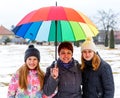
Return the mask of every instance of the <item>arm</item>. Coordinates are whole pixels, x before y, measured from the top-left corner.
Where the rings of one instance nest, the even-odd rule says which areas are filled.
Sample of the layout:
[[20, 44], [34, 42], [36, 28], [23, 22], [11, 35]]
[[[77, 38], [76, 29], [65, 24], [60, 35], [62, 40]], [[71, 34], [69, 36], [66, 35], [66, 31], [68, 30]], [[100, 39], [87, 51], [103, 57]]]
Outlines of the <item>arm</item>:
[[[55, 91], [58, 85], [58, 78], [55, 77], [55, 78], [52, 76], [51, 71], [51, 67], [47, 68], [44, 82], [43, 92], [48, 96], [52, 95]], [[53, 67], [52, 69], [54, 69]]]
[[15, 98], [16, 93], [18, 86], [18, 75], [16, 74], [15, 73], [12, 77], [8, 87], [8, 91], [7, 98]]
[[105, 63], [104, 67], [102, 69], [102, 79], [103, 89], [104, 93], [103, 98], [114, 98], [114, 82], [113, 77], [112, 70], [109, 64]]

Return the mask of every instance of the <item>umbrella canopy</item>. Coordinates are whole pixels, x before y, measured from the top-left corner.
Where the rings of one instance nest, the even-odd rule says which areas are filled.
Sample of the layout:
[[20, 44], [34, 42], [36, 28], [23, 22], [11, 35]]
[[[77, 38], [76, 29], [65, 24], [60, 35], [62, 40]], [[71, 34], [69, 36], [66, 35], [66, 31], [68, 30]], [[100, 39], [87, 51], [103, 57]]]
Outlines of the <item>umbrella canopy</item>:
[[[52, 41], [58, 43], [56, 42], [69, 41], [76, 41], [85, 39], [87, 37], [92, 37], [97, 35], [98, 33], [98, 31], [96, 27], [87, 16], [86, 16], [82, 13], [75, 10], [71, 8], [59, 6], [50, 6], [46, 7], [43, 7], [39, 9], [33, 11], [27, 14], [17, 25], [13, 30], [13, 31], [15, 34], [16, 35], [26, 39], [28, 39], [32, 41], [35, 40], [39, 42], [46, 41]], [[57, 58], [57, 45], [55, 48], [55, 58]]]
[[47, 7], [44, 7], [33, 11], [26, 15], [17, 25], [13, 30], [13, 32], [17, 35], [26, 39], [34, 40], [39, 41], [55, 41], [59, 42], [66, 41], [73, 41], [82, 40], [86, 38], [86, 37], [95, 36], [98, 34], [98, 31], [96, 27], [87, 16], [86, 16], [82, 13], [75, 10], [74, 9], [60, 6], [51, 6]]

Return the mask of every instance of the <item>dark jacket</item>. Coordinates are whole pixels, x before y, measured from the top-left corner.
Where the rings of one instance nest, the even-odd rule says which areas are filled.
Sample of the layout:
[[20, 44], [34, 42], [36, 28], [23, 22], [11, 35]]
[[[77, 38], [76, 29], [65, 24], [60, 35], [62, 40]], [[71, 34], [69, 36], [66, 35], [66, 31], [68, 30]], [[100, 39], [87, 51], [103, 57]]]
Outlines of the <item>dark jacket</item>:
[[92, 66], [87, 67], [83, 72], [82, 76], [83, 82], [83, 98], [114, 98], [114, 84], [112, 72], [110, 65], [101, 59], [101, 63], [98, 70], [97, 71], [93, 71], [92, 68]]
[[52, 98], [82, 98], [81, 95], [81, 84], [82, 80], [80, 79], [82, 79], [81, 74], [80, 67], [79, 63], [75, 60], [73, 60], [73, 66], [71, 68], [67, 69], [62, 66], [61, 67], [59, 60], [57, 63], [59, 70], [59, 76], [57, 80], [54, 80], [50, 75], [50, 68], [54, 67], [53, 66], [53, 64], [48, 68], [47, 69], [45, 77], [45, 81], [43, 91], [45, 94], [49, 96], [49, 95], [53, 94], [57, 87], [58, 91], [57, 94]]

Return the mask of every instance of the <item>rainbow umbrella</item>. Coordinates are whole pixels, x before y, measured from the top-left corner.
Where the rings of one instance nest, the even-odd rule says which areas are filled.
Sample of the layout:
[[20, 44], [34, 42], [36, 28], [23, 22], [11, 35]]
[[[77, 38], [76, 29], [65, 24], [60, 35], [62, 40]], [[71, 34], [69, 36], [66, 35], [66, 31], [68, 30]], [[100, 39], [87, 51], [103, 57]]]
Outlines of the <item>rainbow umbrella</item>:
[[35, 40], [39, 42], [46, 41], [50, 42], [51, 41], [57, 42], [70, 41], [76, 41], [85, 39], [87, 37], [92, 37], [97, 35], [98, 34], [98, 30], [92, 21], [86, 16], [82, 13], [71, 8], [59, 6], [50, 6], [46, 7], [43, 7], [39, 9], [33, 11], [27, 14], [17, 25], [13, 30], [14, 34], [21, 37], [25, 39], [28, 39], [32, 41]]

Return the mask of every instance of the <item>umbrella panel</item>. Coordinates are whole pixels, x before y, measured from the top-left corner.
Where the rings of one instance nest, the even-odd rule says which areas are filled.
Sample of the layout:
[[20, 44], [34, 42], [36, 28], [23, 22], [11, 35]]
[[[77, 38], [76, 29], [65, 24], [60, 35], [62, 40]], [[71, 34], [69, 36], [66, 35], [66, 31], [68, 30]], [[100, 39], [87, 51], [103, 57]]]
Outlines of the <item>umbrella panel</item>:
[[60, 6], [51, 6], [49, 7], [44, 7], [33, 11], [27, 14], [17, 25], [17, 26], [28, 23], [40, 21], [52, 21], [50, 20], [54, 21], [53, 20], [57, 21], [60, 20], [75, 21], [85, 23], [85, 21], [83, 17], [81, 17], [85, 15], [83, 15], [81, 16], [82, 13], [79, 13], [75, 10], [74, 9]]
[[[39, 42], [44, 41], [55, 41], [59, 42], [66, 41], [76, 41], [85, 39], [86, 37], [93, 36], [97, 35], [97, 30], [96, 28], [89, 24], [82, 23], [71, 21], [57, 21], [57, 27], [56, 26], [55, 21], [42, 21], [38, 22], [34, 22], [26, 24], [19, 26], [13, 30], [15, 31], [13, 32], [17, 32], [16, 35], [32, 40], [41, 41]], [[56, 33], [56, 28], [57, 30], [57, 31]], [[96, 32], [93, 31], [95, 31], [96, 29]]]

